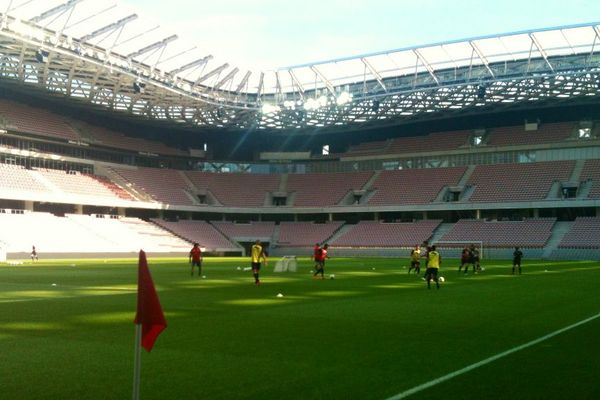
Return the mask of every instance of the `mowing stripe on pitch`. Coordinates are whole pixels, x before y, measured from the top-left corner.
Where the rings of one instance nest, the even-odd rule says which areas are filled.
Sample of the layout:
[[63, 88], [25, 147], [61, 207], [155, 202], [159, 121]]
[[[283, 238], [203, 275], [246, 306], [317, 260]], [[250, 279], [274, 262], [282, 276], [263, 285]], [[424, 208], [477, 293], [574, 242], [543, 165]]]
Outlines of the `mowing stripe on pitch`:
[[598, 314], [553, 332], [544, 336], [490, 357], [461, 369], [448, 374], [395, 395], [388, 398], [385, 400], [399, 400], [454, 378], [482, 366], [490, 363], [504, 357], [532, 346], [587, 323], [600, 317], [600, 312]]

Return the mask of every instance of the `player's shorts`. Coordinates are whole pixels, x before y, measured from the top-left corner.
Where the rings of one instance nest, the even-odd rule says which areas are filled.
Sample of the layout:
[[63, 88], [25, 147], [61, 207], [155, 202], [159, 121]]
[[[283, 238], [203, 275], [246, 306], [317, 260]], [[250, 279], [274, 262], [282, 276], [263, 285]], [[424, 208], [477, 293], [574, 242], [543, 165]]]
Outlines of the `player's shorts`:
[[323, 270], [324, 269], [325, 261], [326, 260], [321, 260], [317, 261], [317, 263], [319, 270]]
[[261, 265], [260, 261], [259, 263], [252, 262], [251, 265], [253, 272], [254, 270], [259, 271], [261, 269]]
[[411, 261], [411, 267], [419, 267], [420, 265], [420, 261]]
[[439, 268], [427, 268], [425, 273], [426, 277], [430, 277], [432, 279], [437, 279], [438, 272]]
[[195, 266], [201, 267], [202, 261], [192, 261], [192, 264], [190, 265]]

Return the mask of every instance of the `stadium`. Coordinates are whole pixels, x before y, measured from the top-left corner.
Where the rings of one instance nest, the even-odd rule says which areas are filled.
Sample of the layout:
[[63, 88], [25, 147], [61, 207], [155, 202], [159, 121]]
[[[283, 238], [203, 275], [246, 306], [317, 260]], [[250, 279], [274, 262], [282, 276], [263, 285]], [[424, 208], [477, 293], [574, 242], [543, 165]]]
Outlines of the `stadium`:
[[[150, 28], [137, 14], [98, 1], [0, 1], [0, 271], [1, 293], [0, 346], [8, 360], [1, 368], [9, 398], [123, 398], [130, 397], [132, 328], [138, 251], [146, 251], [169, 326], [150, 355], [143, 355], [142, 398], [361, 399], [440, 398], [471, 398], [597, 398], [600, 392], [594, 373], [600, 366], [595, 340], [599, 326], [597, 288], [600, 251], [600, 23], [579, 24], [449, 41], [263, 71], [246, 70]], [[426, 242], [436, 244], [445, 261], [443, 288], [427, 292], [424, 281], [406, 272], [411, 249]], [[251, 247], [259, 239], [270, 257], [261, 288], [255, 288], [247, 271]], [[467, 276], [456, 276], [462, 248], [476, 244], [486, 270]], [[330, 245], [327, 283], [310, 280], [314, 243]], [[205, 277], [189, 280], [188, 255], [195, 241], [203, 247]], [[524, 252], [524, 274], [519, 282], [509, 273], [515, 246]], [[293, 272], [273, 273], [271, 266], [279, 259], [293, 260]]]

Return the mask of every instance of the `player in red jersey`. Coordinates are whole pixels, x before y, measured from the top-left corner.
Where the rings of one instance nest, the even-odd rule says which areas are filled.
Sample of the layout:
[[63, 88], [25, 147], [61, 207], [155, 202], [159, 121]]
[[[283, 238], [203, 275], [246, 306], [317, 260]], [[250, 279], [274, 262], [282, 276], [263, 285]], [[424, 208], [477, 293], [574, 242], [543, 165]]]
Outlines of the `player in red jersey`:
[[191, 274], [193, 277], [194, 271], [194, 266], [198, 266], [198, 276], [201, 276], [202, 260], [202, 251], [199, 245], [199, 243], [194, 243], [193, 247], [190, 252], [189, 255], [189, 261], [191, 265]]

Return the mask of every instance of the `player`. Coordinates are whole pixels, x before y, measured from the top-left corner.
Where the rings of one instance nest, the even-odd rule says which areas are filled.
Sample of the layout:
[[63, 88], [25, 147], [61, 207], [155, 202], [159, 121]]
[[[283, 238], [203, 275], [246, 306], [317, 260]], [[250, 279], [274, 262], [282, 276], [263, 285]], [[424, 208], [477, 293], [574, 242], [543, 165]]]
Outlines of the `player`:
[[313, 249], [313, 256], [311, 257], [314, 261], [315, 263], [314, 268], [316, 272], [319, 268], [320, 259], [322, 252], [322, 251], [321, 247], [319, 243], [316, 243]]
[[412, 268], [413, 270], [414, 267], [416, 275], [420, 273], [420, 261], [421, 253], [420, 246], [418, 245], [417, 244], [413, 250], [412, 249], [410, 255], [411, 261], [411, 265], [408, 272], [410, 275]]
[[255, 244], [251, 247], [251, 266], [253, 274], [255, 281], [255, 285], [260, 285], [259, 273], [261, 268], [261, 263], [264, 261], [265, 266], [267, 266], [267, 258], [262, 246], [260, 240], [256, 240]]
[[328, 244], [324, 244], [320, 251], [318, 255], [318, 260], [315, 273], [314, 272], [313, 278], [316, 278], [319, 273], [321, 275], [321, 279], [324, 279], [324, 267], [326, 258], [329, 258], [327, 254], [328, 252]]
[[473, 271], [475, 274], [481, 272], [480, 257], [480, 253], [479, 251], [473, 243], [470, 247], [470, 251], [472, 256], [471, 258], [473, 266]]
[[193, 276], [194, 272], [194, 266], [198, 266], [198, 276], [201, 276], [202, 262], [203, 258], [202, 255], [202, 251], [199, 245], [199, 243], [194, 243], [193, 247], [190, 252], [189, 255], [189, 261], [191, 265], [191, 276]]
[[438, 277], [438, 272], [442, 262], [441, 255], [437, 251], [435, 245], [432, 245], [430, 251], [428, 251], [428, 260], [426, 274], [427, 287], [430, 289], [430, 283], [432, 279], [434, 280], [438, 290], [440, 287]]
[[31, 257], [32, 262], [37, 261], [38, 261], [38, 255], [35, 246], [32, 246]]
[[513, 253], [513, 262], [512, 273], [514, 276], [515, 270], [515, 269], [518, 265], [518, 271], [520, 276], [521, 272], [521, 260], [523, 256], [523, 254], [519, 247], [515, 247], [515, 251]]
[[464, 266], [464, 274], [467, 274], [469, 265], [467, 264], [471, 263], [471, 259], [472, 257], [470, 249], [468, 247], [464, 247], [461, 253], [461, 263], [459, 267], [459, 274], [463, 268]]

